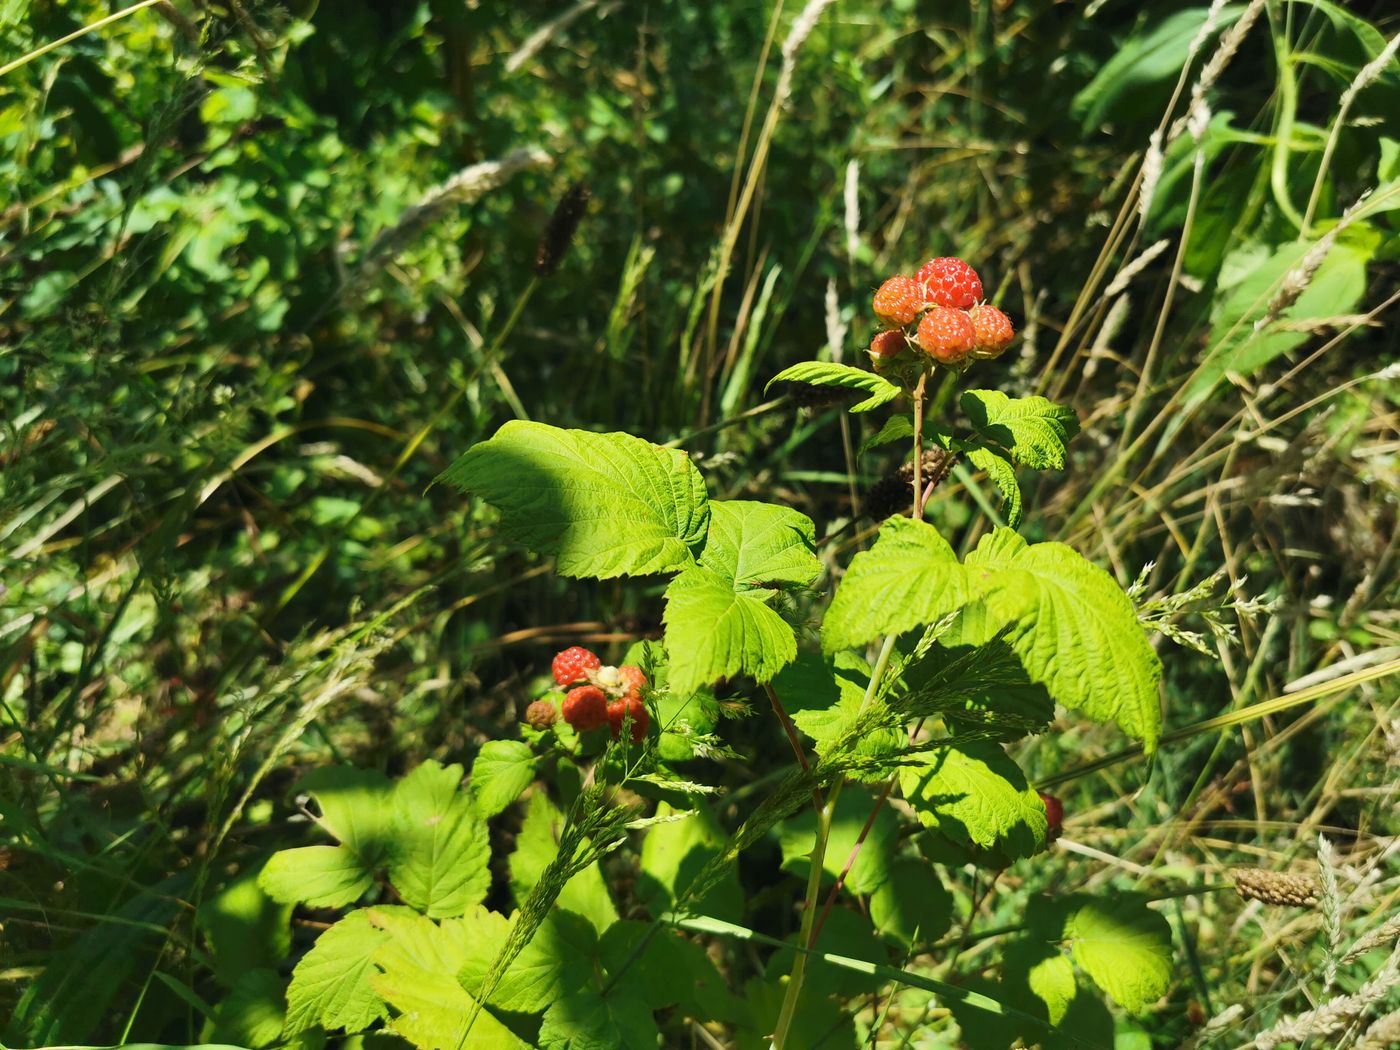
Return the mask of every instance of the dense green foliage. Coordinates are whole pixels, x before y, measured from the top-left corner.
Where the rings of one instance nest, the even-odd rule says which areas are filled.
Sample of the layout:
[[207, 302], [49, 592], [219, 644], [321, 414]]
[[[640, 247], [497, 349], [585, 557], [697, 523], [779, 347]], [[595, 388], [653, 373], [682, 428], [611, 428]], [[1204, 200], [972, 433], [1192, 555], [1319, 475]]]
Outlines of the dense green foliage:
[[[1215, 1016], [1227, 1046], [1297, 1019], [1271, 1045], [1357, 1045], [1394, 1015], [1400, 779], [1397, 302], [1400, 260], [1400, 25], [1389, 3], [1271, 0], [1256, 3], [836, 0], [803, 37], [798, 3], [177, 0], [133, 9], [96, 0], [0, 0], [0, 1040], [6, 1045], [223, 1042], [237, 1045], [764, 1046], [799, 985], [788, 1047], [1178, 1046]], [[1021, 334], [1008, 355], [930, 385], [923, 441], [952, 464], [920, 521], [866, 514], [916, 436], [905, 385], [866, 369], [872, 289], [936, 253], [969, 258]], [[558, 698], [548, 659], [572, 643], [648, 670], [654, 725], [641, 747], [521, 723], [529, 701]], [[1242, 865], [1314, 878], [1319, 911], [1240, 900], [1226, 873]], [[555, 203], [580, 182], [592, 195], [571, 248], [536, 261]], [[799, 954], [804, 894], [825, 905], [814, 955]], [[1053, 846], [1037, 787], [1065, 798], [1069, 822]], [[1307, 1010], [1355, 994], [1332, 1029]], [[787, 705], [800, 765], [765, 685]]]

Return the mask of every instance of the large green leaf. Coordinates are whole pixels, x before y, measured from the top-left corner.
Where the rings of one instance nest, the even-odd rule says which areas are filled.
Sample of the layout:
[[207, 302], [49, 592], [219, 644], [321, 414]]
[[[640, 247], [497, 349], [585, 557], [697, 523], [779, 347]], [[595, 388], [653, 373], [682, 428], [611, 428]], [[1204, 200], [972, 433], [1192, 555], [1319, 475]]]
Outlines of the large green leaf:
[[827, 613], [822, 628], [822, 645], [830, 653], [859, 646], [887, 633], [900, 633], [932, 622], [963, 607], [977, 595], [951, 547], [933, 526], [904, 517], [889, 518], [881, 527], [874, 547], [854, 556]]
[[881, 406], [895, 399], [902, 391], [900, 387], [868, 370], [832, 363], [809, 361], [791, 366], [772, 378], [765, 389], [770, 388], [774, 383], [786, 381], [863, 391], [870, 394], [868, 398], [852, 406], [850, 412], [865, 412]]
[[909, 756], [911, 760], [899, 773], [901, 792], [924, 824], [958, 843], [997, 851], [1009, 857], [1027, 856], [1037, 851], [1044, 842], [1047, 826], [1045, 806], [1018, 767], [996, 743], [976, 741], [947, 746]]
[[1074, 960], [1098, 985], [1126, 1010], [1137, 1014], [1167, 993], [1173, 972], [1170, 926], [1166, 919], [1148, 907], [1142, 898], [1131, 895], [1115, 895], [1114, 897], [1087, 901], [1068, 919], [1064, 932], [1071, 942]]
[[519, 797], [534, 779], [535, 757], [529, 746], [522, 741], [508, 740], [494, 740], [484, 743], [473, 762], [470, 779], [473, 802], [481, 817], [491, 817], [502, 811]]
[[[518, 1013], [540, 1013], [555, 999], [579, 989], [592, 971], [591, 962], [598, 955], [597, 934], [590, 921], [572, 912], [555, 909], [547, 916], [507, 970], [487, 1001], [492, 1008]], [[468, 992], [478, 996], [492, 964], [505, 943], [515, 919], [509, 919], [480, 907], [462, 920], [461, 960], [455, 971]]]
[[997, 390], [968, 390], [961, 396], [960, 405], [981, 437], [1007, 450], [1013, 459], [1037, 469], [1062, 469], [1066, 466], [1067, 443], [1079, 430], [1078, 420], [1073, 410], [1038, 396], [1011, 398]]
[[901, 633], [962, 609], [951, 644], [981, 645], [1003, 635], [1033, 682], [1043, 684], [1057, 702], [1081, 710], [1098, 721], [1114, 721], [1152, 751], [1161, 727], [1156, 688], [1162, 667], [1137, 619], [1132, 603], [1109, 575], [1061, 543], [1028, 544], [1011, 529], [999, 528], [984, 536], [962, 566], [944, 539], [928, 524], [898, 517], [885, 523], [873, 548], [856, 556], [831, 605], [823, 629], [823, 646], [829, 651], [860, 646], [885, 633]]
[[433, 760], [423, 762], [399, 782], [394, 793], [394, 835], [389, 864], [390, 882], [408, 904], [434, 918], [460, 915], [483, 899], [490, 884], [488, 865], [490, 850], [486, 826], [475, 810], [470, 795], [457, 789], [463, 776], [461, 765], [444, 767]]
[[[1121, 43], [1090, 83], [1077, 93], [1071, 103], [1071, 112], [1087, 128], [1094, 127], [1115, 111], [1121, 101], [1135, 99], [1147, 88], [1177, 76], [1187, 60], [1192, 42], [1206, 20], [1208, 7], [1199, 7], [1174, 13], [1145, 31], [1136, 34]], [[1237, 19], [1243, 9], [1241, 5], [1231, 5], [1222, 10], [1216, 24], [1217, 33]]]
[[669, 659], [671, 689], [686, 694], [721, 679], [745, 673], [762, 682], [767, 681], [796, 656], [796, 640], [792, 628], [764, 602], [763, 591], [736, 592], [729, 580], [715, 571], [699, 566], [682, 571], [666, 588], [665, 641]]
[[369, 983], [376, 971], [372, 961], [374, 954], [387, 941], [387, 934], [370, 923], [368, 910], [361, 909], [350, 913], [321, 934], [313, 946], [295, 967], [287, 993], [287, 1009], [284, 1033], [291, 1036], [319, 1025], [329, 1030], [343, 1029], [349, 1033], [361, 1032], [387, 1015], [386, 1007]]
[[613, 987], [605, 996], [592, 989], [585, 989], [560, 998], [545, 1013], [538, 1040], [539, 1050], [655, 1050], [659, 1034], [651, 1009], [624, 983]]
[[1127, 734], [1142, 740], [1146, 751], [1154, 750], [1162, 721], [1157, 693], [1162, 665], [1139, 623], [1132, 603], [1111, 576], [1062, 543], [1029, 544], [1010, 529], [997, 529], [984, 536], [965, 561], [970, 577], [982, 576], [989, 588], [980, 610], [985, 615], [979, 631], [975, 615], [967, 615], [960, 626], [963, 642], [981, 645], [1010, 625], [1005, 636], [1032, 681], [1043, 684], [1058, 703], [1080, 710], [1097, 721], [1115, 721]]
[[565, 576], [605, 578], [675, 571], [693, 563], [693, 551], [705, 538], [709, 511], [704, 481], [684, 452], [664, 449], [631, 435], [560, 429], [536, 422], [512, 421], [503, 425], [491, 439], [470, 449], [442, 475], [442, 479], [491, 503], [501, 512], [503, 532], [532, 549], [556, 555], [556, 571]]
[[700, 565], [732, 580], [736, 589], [809, 586], [817, 577], [822, 569], [814, 553], [815, 527], [807, 516], [784, 506], [753, 501], [711, 501], [708, 533], [704, 549], [699, 558]]
[[387, 831], [390, 819], [389, 801], [394, 790], [389, 780], [379, 771], [342, 766], [328, 766], [311, 771], [297, 784], [297, 791], [311, 793], [321, 812], [318, 823], [343, 845], [358, 856], [366, 868], [372, 869], [383, 861], [387, 848]]
[[905, 855], [898, 858], [889, 866], [889, 878], [877, 888], [870, 901], [870, 917], [875, 928], [882, 935], [907, 948], [931, 944], [947, 932], [951, 924], [953, 900], [938, 874], [925, 859]]

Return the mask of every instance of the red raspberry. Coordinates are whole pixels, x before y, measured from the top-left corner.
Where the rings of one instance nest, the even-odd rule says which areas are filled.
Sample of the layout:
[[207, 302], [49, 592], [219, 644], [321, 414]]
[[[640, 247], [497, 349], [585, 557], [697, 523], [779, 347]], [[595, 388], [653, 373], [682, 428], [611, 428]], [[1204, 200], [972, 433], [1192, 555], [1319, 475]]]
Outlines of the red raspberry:
[[569, 691], [562, 705], [563, 718], [577, 731], [583, 732], [596, 728], [607, 722], [609, 717], [607, 699], [602, 690], [592, 685], [578, 686]]
[[953, 257], [933, 258], [917, 271], [916, 276], [926, 301], [934, 305], [963, 309], [969, 308], [983, 297], [982, 282], [973, 268], [963, 260]]
[[1013, 326], [1007, 315], [997, 308], [986, 304], [980, 304], [973, 307], [968, 313], [973, 325], [975, 336], [975, 344], [974, 355], [980, 358], [993, 358], [999, 356], [1007, 347], [1013, 339], [1015, 334]]
[[897, 358], [907, 347], [907, 341], [903, 332], [897, 329], [892, 329], [881, 332], [874, 336], [869, 349], [872, 365], [875, 371], [881, 372]]
[[1044, 793], [1038, 793], [1046, 809], [1048, 826], [1047, 833], [1047, 842], [1052, 841], [1059, 836], [1062, 830], [1064, 813], [1062, 801], [1055, 797]]
[[554, 658], [552, 664], [553, 675], [558, 685], [567, 686], [586, 679], [588, 671], [596, 671], [601, 665], [600, 659], [592, 652], [580, 646], [573, 646], [558, 653]]
[[910, 324], [916, 319], [923, 304], [924, 297], [919, 282], [907, 276], [897, 276], [887, 279], [880, 287], [873, 297], [873, 310], [882, 323], [901, 326]]
[[973, 349], [975, 341], [975, 332], [972, 322], [964, 310], [941, 307], [934, 307], [922, 318], [917, 331], [917, 340], [920, 346], [939, 363], [946, 365], [955, 365], [963, 361]]
[[624, 665], [618, 668], [622, 683], [623, 690], [622, 699], [627, 700], [634, 698], [640, 700], [643, 689], [647, 688], [650, 684], [649, 680], [641, 668], [633, 665]]
[[623, 699], [614, 701], [607, 705], [606, 716], [611, 728], [612, 737], [616, 739], [620, 736], [624, 722], [630, 715], [631, 723], [630, 735], [632, 742], [637, 743], [644, 739], [647, 733], [650, 717], [645, 704], [638, 698], [630, 694]]
[[533, 702], [527, 706], [524, 718], [525, 722], [534, 728], [541, 730], [549, 728], [558, 720], [559, 712], [554, 703], [547, 699], [541, 699]]

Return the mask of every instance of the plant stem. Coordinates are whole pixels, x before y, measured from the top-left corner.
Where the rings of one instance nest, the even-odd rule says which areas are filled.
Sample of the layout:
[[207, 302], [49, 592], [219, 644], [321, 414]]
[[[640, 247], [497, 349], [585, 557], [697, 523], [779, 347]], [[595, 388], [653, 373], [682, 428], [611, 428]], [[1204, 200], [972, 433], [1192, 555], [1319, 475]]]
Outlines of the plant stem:
[[913, 394], [914, 411], [913, 496], [913, 511], [911, 516], [916, 520], [922, 520], [924, 501], [922, 478], [922, 431], [924, 420], [925, 391], [928, 374], [926, 370], [921, 373]]

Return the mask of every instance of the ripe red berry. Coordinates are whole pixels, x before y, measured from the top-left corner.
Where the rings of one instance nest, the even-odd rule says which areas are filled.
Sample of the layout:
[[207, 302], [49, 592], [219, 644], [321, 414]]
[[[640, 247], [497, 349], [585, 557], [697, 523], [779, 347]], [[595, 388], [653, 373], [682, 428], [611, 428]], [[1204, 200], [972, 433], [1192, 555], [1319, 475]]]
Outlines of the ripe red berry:
[[924, 297], [919, 283], [911, 277], [901, 275], [887, 279], [876, 292], [873, 299], [873, 310], [882, 323], [901, 326], [908, 325], [916, 319], [923, 304]]
[[876, 334], [870, 345], [869, 352], [874, 370], [880, 373], [899, 356], [908, 346], [907, 340], [903, 332], [897, 329], [891, 329]]
[[980, 358], [993, 358], [1000, 355], [1012, 341], [1015, 334], [1013, 326], [1007, 315], [997, 308], [987, 304], [980, 304], [971, 308], [968, 312], [973, 325], [975, 336], [974, 355]]
[[922, 318], [917, 331], [917, 342], [932, 357], [941, 364], [955, 365], [963, 361], [973, 349], [975, 341], [975, 332], [972, 322], [964, 310], [941, 307], [934, 307]]
[[559, 712], [554, 703], [547, 699], [540, 699], [529, 704], [525, 712], [525, 722], [534, 728], [542, 730], [554, 725], [559, 716]]
[[607, 705], [606, 716], [611, 728], [612, 737], [616, 739], [620, 736], [624, 722], [630, 715], [631, 723], [630, 737], [633, 743], [640, 742], [646, 736], [650, 718], [649, 713], [644, 703], [638, 698], [630, 694], [623, 699], [614, 701]]
[[1059, 836], [1062, 830], [1064, 813], [1062, 801], [1055, 797], [1044, 793], [1038, 793], [1045, 806], [1047, 815], [1047, 842], [1052, 841]]
[[600, 659], [592, 652], [580, 646], [572, 646], [558, 653], [552, 661], [552, 669], [555, 680], [561, 686], [568, 686], [586, 679], [588, 671], [596, 671], [601, 665]]
[[623, 665], [617, 669], [622, 681], [623, 699], [641, 699], [642, 690], [650, 685], [649, 679], [639, 667], [632, 665]]
[[608, 705], [606, 697], [602, 690], [591, 684], [577, 687], [569, 691], [562, 705], [563, 718], [577, 731], [583, 732], [599, 727], [609, 720]]
[[981, 281], [975, 270], [963, 260], [953, 257], [938, 257], [930, 260], [916, 272], [916, 277], [926, 302], [936, 305], [966, 310], [983, 297], [983, 289]]

